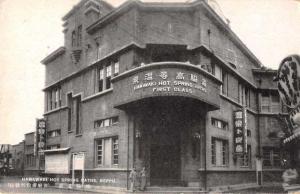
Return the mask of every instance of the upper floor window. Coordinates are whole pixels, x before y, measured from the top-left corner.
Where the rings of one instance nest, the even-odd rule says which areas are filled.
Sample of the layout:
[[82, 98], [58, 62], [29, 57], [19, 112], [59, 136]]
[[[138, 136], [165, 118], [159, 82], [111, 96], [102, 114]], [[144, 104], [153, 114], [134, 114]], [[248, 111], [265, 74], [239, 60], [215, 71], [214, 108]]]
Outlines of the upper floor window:
[[99, 73], [98, 88], [99, 93], [100, 92], [104, 90], [103, 86], [104, 84], [104, 68], [103, 67], [99, 69]]
[[76, 134], [80, 134], [82, 133], [81, 122], [81, 96], [74, 98], [73, 103], [73, 115], [72, 115], [74, 118], [75, 130]]
[[115, 61], [114, 64], [114, 76], [118, 75], [119, 73], [119, 61]]
[[71, 36], [71, 41], [72, 47], [81, 46], [82, 44], [82, 25], [80, 25], [76, 28], [78, 29], [73, 30]]
[[112, 70], [112, 66], [110, 65], [106, 67], [106, 89], [112, 88], [111, 87], [111, 82]]
[[219, 129], [228, 130], [228, 123], [224, 121], [216, 119], [217, 118], [212, 118], [211, 121], [212, 126], [219, 128]]
[[59, 129], [51, 131], [50, 131], [47, 133], [48, 137], [56, 137], [61, 135], [61, 130]]
[[49, 145], [47, 146], [47, 150], [58, 149], [60, 148], [60, 144], [56, 144], [54, 145]]
[[114, 117], [104, 119], [96, 120], [94, 123], [94, 127], [97, 128], [102, 127], [106, 127], [116, 125], [119, 121], [119, 120], [118, 116]]
[[75, 47], [76, 45], [76, 31], [74, 31], [76, 30], [72, 31], [71, 40], [72, 38], [71, 42], [72, 40], [72, 47]]
[[77, 41], [77, 46], [81, 46], [82, 42], [82, 25], [80, 25], [79, 27], [78, 25], [77, 34], [78, 32]]
[[99, 92], [112, 88], [112, 86], [111, 81], [112, 77], [117, 76], [119, 73], [119, 62], [117, 61], [112, 61], [114, 62], [110, 62], [109, 65], [105, 66], [103, 65], [99, 68], [98, 73], [98, 92]]
[[272, 112], [276, 113], [280, 112], [281, 107], [280, 104], [280, 100], [278, 92], [264, 91], [263, 91], [261, 95], [261, 111], [264, 112]]
[[52, 89], [50, 89], [47, 93], [47, 111], [48, 111], [61, 107], [61, 87], [56, 87]]

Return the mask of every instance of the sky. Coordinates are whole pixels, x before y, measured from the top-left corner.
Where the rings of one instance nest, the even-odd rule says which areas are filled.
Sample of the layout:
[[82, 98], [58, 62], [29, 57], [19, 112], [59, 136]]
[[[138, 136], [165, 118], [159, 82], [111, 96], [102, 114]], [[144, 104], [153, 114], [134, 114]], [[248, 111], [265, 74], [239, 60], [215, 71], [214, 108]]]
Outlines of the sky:
[[[35, 130], [35, 126], [36, 118], [42, 118], [44, 107], [44, 95], [42, 91], [45, 80], [45, 67], [39, 62], [44, 58], [63, 44], [62, 22], [61, 18], [80, 0], [0, 0], [0, 144], [16, 144], [24, 139], [24, 134]], [[224, 16], [230, 20], [230, 25], [232, 29], [247, 46], [266, 67], [277, 69], [281, 60], [288, 55], [300, 53], [300, 0], [216, 0]], [[117, 6], [124, 2], [124, 0], [106, 0], [110, 3]], [[157, 0], [160, 2], [167, 2], [167, 0]], [[174, 1], [183, 1], [181, 0], [171, 0]]]

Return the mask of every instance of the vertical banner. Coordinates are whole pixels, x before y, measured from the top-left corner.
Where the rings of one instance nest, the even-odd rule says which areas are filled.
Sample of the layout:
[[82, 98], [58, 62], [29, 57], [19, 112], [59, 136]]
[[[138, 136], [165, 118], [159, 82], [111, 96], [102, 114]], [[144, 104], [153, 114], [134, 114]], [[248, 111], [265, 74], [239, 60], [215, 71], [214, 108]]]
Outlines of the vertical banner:
[[39, 154], [43, 155], [44, 153], [40, 151], [44, 151], [45, 150], [46, 142], [46, 120], [44, 119], [37, 119], [36, 136], [36, 143], [37, 151], [36, 149], [37, 154]]
[[244, 106], [243, 109], [234, 112], [234, 151], [236, 154], [240, 154], [247, 153], [247, 114], [247, 110]]
[[234, 152], [237, 154], [242, 154], [244, 151], [244, 143], [243, 138], [244, 140], [243, 123], [243, 111], [241, 110], [239, 110], [234, 112]]

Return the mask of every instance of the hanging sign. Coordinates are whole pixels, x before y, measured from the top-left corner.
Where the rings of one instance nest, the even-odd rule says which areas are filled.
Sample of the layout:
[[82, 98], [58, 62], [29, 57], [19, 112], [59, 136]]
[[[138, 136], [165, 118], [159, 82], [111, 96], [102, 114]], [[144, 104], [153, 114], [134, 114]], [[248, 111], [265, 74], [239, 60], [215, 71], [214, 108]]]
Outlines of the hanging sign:
[[37, 119], [36, 131], [35, 135], [36, 141], [36, 149], [37, 153], [43, 155], [43, 151], [45, 150], [46, 142], [46, 120], [44, 119]]

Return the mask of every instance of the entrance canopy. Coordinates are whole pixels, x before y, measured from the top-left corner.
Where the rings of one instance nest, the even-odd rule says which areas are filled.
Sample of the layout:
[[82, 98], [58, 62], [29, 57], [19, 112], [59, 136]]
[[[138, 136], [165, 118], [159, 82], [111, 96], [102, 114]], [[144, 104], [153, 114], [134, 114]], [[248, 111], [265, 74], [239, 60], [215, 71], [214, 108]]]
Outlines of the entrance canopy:
[[188, 63], [174, 62], [162, 62], [158, 63], [154, 63], [139, 67], [121, 74], [113, 79], [112, 81], [114, 85], [114, 92], [117, 92], [114, 96], [115, 107], [121, 109], [126, 109], [149, 99], [155, 99], [159, 97], [182, 97], [182, 99], [192, 100], [205, 107], [209, 111], [219, 109], [220, 103], [220, 89], [221, 81], [197, 66]]

